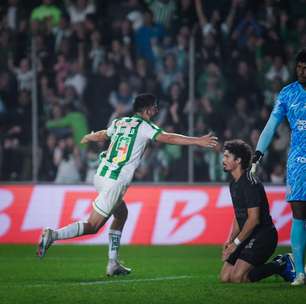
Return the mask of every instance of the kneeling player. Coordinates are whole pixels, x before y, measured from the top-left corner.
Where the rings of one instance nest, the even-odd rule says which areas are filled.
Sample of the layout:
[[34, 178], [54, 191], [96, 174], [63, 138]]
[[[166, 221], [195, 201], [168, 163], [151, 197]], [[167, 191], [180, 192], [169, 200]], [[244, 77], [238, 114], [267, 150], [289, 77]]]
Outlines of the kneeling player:
[[251, 161], [252, 151], [250, 146], [241, 140], [233, 140], [225, 143], [223, 161], [224, 170], [232, 175], [233, 180], [230, 184], [230, 191], [235, 214], [233, 226], [229, 241], [225, 243], [223, 248], [222, 259], [224, 263], [221, 271], [220, 278], [222, 282], [254, 282], [275, 274], [279, 274], [287, 281], [293, 281], [295, 274], [294, 265], [290, 254], [279, 256], [269, 263], [265, 263], [272, 255], [277, 245], [278, 236], [269, 212], [269, 207], [263, 184], [250, 175], [248, 169]]

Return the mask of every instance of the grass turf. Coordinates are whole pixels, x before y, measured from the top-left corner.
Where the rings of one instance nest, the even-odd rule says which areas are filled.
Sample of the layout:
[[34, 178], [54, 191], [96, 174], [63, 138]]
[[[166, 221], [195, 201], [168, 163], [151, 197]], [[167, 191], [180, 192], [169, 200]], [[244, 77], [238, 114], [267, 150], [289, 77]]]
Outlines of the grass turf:
[[[107, 246], [53, 246], [42, 261], [35, 257], [36, 246], [0, 245], [0, 303], [4, 304], [17, 303], [49, 303], [62, 303], [66, 304], [89, 303], [170, 303], [237, 303], [267, 303], [272, 304], [295, 303], [306, 303], [306, 287], [292, 287], [280, 278], [272, 277], [261, 282], [249, 284], [221, 284], [218, 280], [218, 273], [221, 267], [220, 256], [221, 249], [217, 246], [155, 246], [151, 247], [139, 246], [121, 246], [121, 256], [126, 265], [133, 268], [133, 273], [126, 277], [107, 278], [104, 273], [107, 260]], [[286, 252], [289, 248], [281, 247], [277, 252]]]

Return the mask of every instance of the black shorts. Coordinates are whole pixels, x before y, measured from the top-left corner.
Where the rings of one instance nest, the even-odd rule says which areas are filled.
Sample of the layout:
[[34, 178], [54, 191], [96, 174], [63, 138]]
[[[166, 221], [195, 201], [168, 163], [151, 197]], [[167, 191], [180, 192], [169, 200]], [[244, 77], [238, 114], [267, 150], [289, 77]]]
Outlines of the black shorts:
[[254, 266], [262, 265], [271, 257], [274, 252], [277, 245], [278, 237], [277, 231], [274, 226], [270, 227], [266, 227], [262, 228], [255, 232], [247, 239], [239, 245], [235, 251], [228, 257], [227, 262], [233, 265], [236, 263], [237, 259], [243, 260]]

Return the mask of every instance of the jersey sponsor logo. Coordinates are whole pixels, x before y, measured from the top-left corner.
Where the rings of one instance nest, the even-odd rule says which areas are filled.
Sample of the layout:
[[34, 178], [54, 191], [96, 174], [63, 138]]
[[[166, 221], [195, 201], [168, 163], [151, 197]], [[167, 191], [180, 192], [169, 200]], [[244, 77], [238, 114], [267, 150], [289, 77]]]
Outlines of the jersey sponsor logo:
[[297, 129], [300, 131], [305, 131], [306, 129], [306, 120], [297, 120]]
[[304, 164], [306, 164], [306, 157], [297, 157], [297, 162]]
[[255, 238], [252, 238], [245, 247], [245, 248], [252, 249], [252, 247], [253, 247], [256, 240]]
[[[132, 185], [128, 190], [124, 198], [129, 210], [129, 216], [121, 239], [123, 244], [222, 244], [227, 239], [231, 229], [233, 218], [233, 207], [227, 186], [172, 186]], [[97, 194], [92, 186], [30, 185], [15, 186], [11, 185], [0, 186], [0, 243], [37, 243], [41, 232], [44, 227], [58, 228], [73, 222], [87, 219], [92, 209], [92, 203]], [[289, 244], [290, 234], [290, 222], [292, 217], [289, 204], [285, 202], [285, 187], [272, 187], [265, 187], [270, 204], [270, 212], [279, 234], [279, 242], [283, 244]], [[98, 244], [108, 244], [108, 232], [111, 220], [95, 235], [90, 235], [71, 240], [61, 241], [65, 243]]]
[[127, 120], [119, 120], [117, 121], [116, 121], [115, 125], [117, 126], [115, 127], [135, 128], [139, 123], [139, 121], [135, 120], [125, 121]]
[[121, 136], [118, 141], [116, 148], [117, 152], [117, 156], [113, 158], [113, 162], [118, 163], [124, 162], [126, 160], [127, 156], [127, 155], [131, 141], [131, 137], [127, 136]]
[[291, 186], [288, 184], [286, 187], [287, 194], [290, 195], [292, 192]]

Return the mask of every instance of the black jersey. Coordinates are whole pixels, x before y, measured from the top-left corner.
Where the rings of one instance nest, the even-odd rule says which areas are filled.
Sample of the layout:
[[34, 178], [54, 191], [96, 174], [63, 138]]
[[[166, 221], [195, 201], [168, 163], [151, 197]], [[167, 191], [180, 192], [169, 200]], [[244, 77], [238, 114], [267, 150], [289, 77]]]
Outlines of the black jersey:
[[244, 172], [237, 182], [233, 181], [230, 184], [230, 191], [234, 209], [236, 218], [241, 231], [246, 221], [248, 216], [247, 209], [249, 208], [260, 207], [260, 223], [256, 226], [256, 230], [267, 226], [273, 226], [272, 219], [269, 212], [269, 207], [268, 202], [264, 188], [261, 182], [260, 182], [252, 176], [251, 176], [249, 172]]

